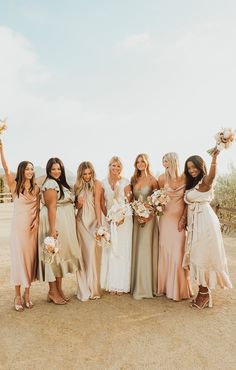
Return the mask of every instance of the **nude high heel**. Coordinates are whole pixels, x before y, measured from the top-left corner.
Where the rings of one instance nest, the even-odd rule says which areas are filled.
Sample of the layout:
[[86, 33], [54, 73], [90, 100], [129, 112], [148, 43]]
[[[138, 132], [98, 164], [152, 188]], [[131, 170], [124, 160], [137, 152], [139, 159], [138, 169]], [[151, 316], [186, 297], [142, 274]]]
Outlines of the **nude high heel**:
[[16, 303], [17, 298], [22, 298], [20, 296], [16, 296], [14, 299], [14, 307], [17, 312], [22, 312], [24, 309], [23, 305], [21, 304]]

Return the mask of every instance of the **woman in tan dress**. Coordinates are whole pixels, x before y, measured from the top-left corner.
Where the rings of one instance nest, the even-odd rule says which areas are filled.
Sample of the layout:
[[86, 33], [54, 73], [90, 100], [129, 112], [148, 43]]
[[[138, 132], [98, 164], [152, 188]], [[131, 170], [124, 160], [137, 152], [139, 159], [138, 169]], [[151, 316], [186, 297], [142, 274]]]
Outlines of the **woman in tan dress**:
[[167, 298], [177, 301], [184, 299], [190, 298], [189, 275], [187, 270], [182, 267], [186, 233], [185, 229], [186, 223], [186, 206], [184, 202], [184, 195], [186, 182], [184, 174], [179, 175], [179, 164], [178, 155], [175, 153], [166, 153], [163, 158], [163, 165], [165, 168], [165, 173], [160, 175], [158, 181], [160, 188], [165, 188], [170, 199], [169, 202], [165, 208], [164, 213], [159, 220], [159, 252], [158, 275], [158, 295], [165, 294]]
[[[101, 247], [97, 246], [95, 239], [95, 233], [98, 226], [97, 213], [101, 211], [100, 205], [101, 191], [101, 183], [96, 178], [93, 165], [89, 162], [83, 162], [78, 166], [77, 177], [75, 187], [76, 204], [77, 212], [76, 221], [77, 235], [84, 261], [87, 284], [90, 292], [90, 299], [100, 298], [101, 294], [100, 287], [100, 276], [101, 254]], [[78, 285], [80, 291], [80, 272], [78, 272]]]
[[[66, 180], [64, 165], [60, 159], [56, 158], [51, 158], [48, 162], [46, 168], [47, 177], [42, 186], [42, 201], [43, 205], [40, 212], [39, 235], [38, 241], [39, 247], [39, 276], [40, 280], [49, 282], [48, 301], [52, 301], [56, 304], [65, 304], [69, 300], [65, 295], [62, 289], [62, 279], [68, 273], [72, 273], [80, 270], [81, 277], [80, 286], [81, 293], [80, 300], [87, 300], [89, 297], [89, 292], [86, 281], [82, 256], [76, 233], [76, 227], [74, 209], [74, 197]], [[44, 240], [48, 235], [59, 241], [59, 261], [56, 257], [52, 263], [48, 263], [45, 259], [42, 253], [42, 247]]]
[[[37, 272], [37, 239], [38, 223], [39, 201], [39, 189], [35, 182], [34, 168], [32, 163], [28, 161], [23, 161], [18, 165], [16, 177], [12, 176], [5, 159], [2, 144], [0, 140], [0, 154], [3, 168], [5, 172], [7, 183], [12, 194], [14, 205], [13, 216], [11, 228], [10, 246], [11, 256], [11, 281], [15, 286], [15, 295], [14, 304], [16, 311], [24, 311], [23, 303], [26, 308], [32, 308], [33, 304], [30, 299], [30, 286], [32, 282], [36, 280]], [[23, 301], [21, 295], [21, 285], [25, 288], [23, 299]]]
[[[135, 216], [134, 215], [133, 235], [132, 256], [131, 279], [131, 293], [135, 299], [150, 298], [157, 294], [157, 287], [158, 247], [158, 222], [156, 216], [151, 215], [149, 218], [145, 219]], [[135, 171], [131, 181], [131, 185], [126, 190], [130, 195], [129, 200], [140, 200], [144, 202], [146, 201], [148, 196], [152, 194], [153, 191], [159, 187], [156, 178], [151, 174], [149, 166], [149, 160], [147, 154], [139, 154], [135, 161]]]
[[219, 221], [210, 204], [213, 198], [213, 182], [216, 175], [217, 157], [219, 153], [216, 149], [212, 155], [212, 160], [209, 172], [208, 174], [205, 163], [201, 157], [196, 155], [189, 157], [185, 163], [185, 173], [187, 180], [185, 197], [185, 201], [188, 206], [188, 233], [185, 254], [183, 264], [184, 267], [190, 269], [190, 276], [199, 285], [199, 290], [195, 299], [192, 303], [192, 307], [200, 309], [207, 307], [212, 307], [212, 302], [210, 289], [214, 289], [217, 285], [223, 288], [231, 288], [232, 286], [228, 272], [227, 262], [224, 247]]

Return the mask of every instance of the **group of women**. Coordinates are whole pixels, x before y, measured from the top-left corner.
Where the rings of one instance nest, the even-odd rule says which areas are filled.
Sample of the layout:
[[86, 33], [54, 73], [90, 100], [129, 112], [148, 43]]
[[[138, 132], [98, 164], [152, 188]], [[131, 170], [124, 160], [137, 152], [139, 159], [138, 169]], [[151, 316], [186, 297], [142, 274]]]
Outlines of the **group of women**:
[[[104, 290], [113, 295], [119, 295], [130, 292], [135, 299], [151, 298], [163, 295], [175, 301], [189, 298], [193, 295], [190, 284], [191, 279], [199, 285], [198, 293], [191, 303], [192, 307], [201, 309], [212, 305], [210, 289], [217, 286], [231, 288], [223, 242], [218, 220], [210, 205], [213, 195], [213, 182], [216, 175], [216, 163], [218, 151], [214, 151], [210, 168], [208, 174], [203, 159], [197, 155], [187, 158], [183, 174], [179, 172], [178, 157], [176, 153], [167, 153], [163, 158], [164, 173], [157, 179], [151, 173], [148, 156], [140, 153], [134, 162], [134, 173], [130, 181], [122, 177], [122, 163], [119, 157], [113, 157], [109, 164], [108, 177], [101, 182], [97, 180], [93, 166], [90, 162], [82, 162], [78, 168], [76, 182], [73, 189], [67, 182], [63, 162], [57, 158], [50, 158], [46, 167], [46, 178], [41, 188], [35, 183], [34, 168], [32, 162], [26, 161], [20, 163], [15, 178], [10, 172], [5, 159], [2, 142], [0, 145], [0, 154], [8, 185], [13, 196], [14, 206], [10, 243], [11, 257], [11, 279], [15, 287], [14, 307], [18, 312], [33, 306], [30, 296], [30, 284], [36, 280], [45, 281], [49, 283], [48, 300], [60, 305], [67, 304], [70, 298], [63, 292], [62, 279], [68, 273], [75, 273], [77, 280], [77, 297], [82, 301], [100, 298]], [[98, 227], [107, 223], [106, 216], [115, 202], [120, 203], [136, 200], [146, 201], [153, 191], [161, 188], [165, 188], [170, 199], [161, 217], [152, 214], [147, 218], [128, 215], [121, 224], [111, 224], [111, 247], [101, 248], [96, 241], [95, 234]], [[59, 258], [55, 258], [52, 263], [46, 263], [42, 253], [42, 246], [47, 235], [59, 241]], [[25, 288], [22, 298], [21, 285]]]

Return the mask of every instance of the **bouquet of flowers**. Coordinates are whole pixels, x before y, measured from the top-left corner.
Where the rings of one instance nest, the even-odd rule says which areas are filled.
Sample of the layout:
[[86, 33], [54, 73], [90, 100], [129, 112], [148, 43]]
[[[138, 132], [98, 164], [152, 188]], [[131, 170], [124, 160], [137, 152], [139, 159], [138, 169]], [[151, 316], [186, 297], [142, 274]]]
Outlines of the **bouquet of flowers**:
[[8, 126], [7, 125], [7, 119], [5, 118], [4, 120], [0, 120], [0, 135], [2, 135], [5, 130], [6, 130]]
[[147, 202], [144, 202], [141, 196], [139, 199], [134, 201], [130, 204], [134, 212], [135, 216], [137, 216], [140, 226], [143, 227], [145, 226], [145, 219], [147, 220], [149, 217], [155, 213], [155, 211], [154, 207]]
[[218, 132], [215, 136], [216, 144], [216, 146], [208, 150], [207, 151], [208, 154], [212, 155], [212, 154], [216, 149], [220, 151], [224, 149], [228, 149], [231, 145], [236, 139], [236, 131], [230, 128], [223, 128], [222, 130]]
[[43, 259], [45, 263], [52, 264], [54, 260], [54, 258], [58, 256], [59, 252], [59, 245], [58, 240], [53, 238], [54, 237], [46, 237], [42, 245], [42, 259]]
[[97, 242], [97, 245], [104, 248], [105, 247], [109, 247], [111, 243], [111, 239], [110, 234], [108, 230], [105, 226], [101, 226], [96, 230], [95, 234], [95, 238]]
[[148, 198], [148, 203], [155, 209], [155, 213], [159, 216], [163, 214], [165, 206], [167, 205], [170, 200], [169, 195], [168, 197], [167, 190], [165, 189], [161, 189], [153, 192]]
[[126, 217], [132, 216], [132, 209], [130, 205], [126, 202], [124, 201], [120, 203], [116, 200], [114, 198], [114, 201], [112, 206], [109, 210], [106, 219], [109, 222], [116, 223], [117, 226], [123, 224]]

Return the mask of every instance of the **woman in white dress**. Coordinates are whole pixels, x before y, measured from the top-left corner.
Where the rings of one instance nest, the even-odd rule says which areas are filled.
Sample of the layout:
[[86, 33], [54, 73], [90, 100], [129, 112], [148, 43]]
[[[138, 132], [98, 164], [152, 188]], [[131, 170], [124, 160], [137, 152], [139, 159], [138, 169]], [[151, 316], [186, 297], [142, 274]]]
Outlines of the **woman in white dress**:
[[185, 173], [187, 181], [186, 187], [185, 200], [188, 206], [188, 221], [187, 219], [188, 232], [185, 255], [183, 262], [183, 267], [190, 269], [190, 276], [195, 280], [199, 287], [199, 290], [195, 300], [194, 299], [191, 306], [200, 309], [207, 307], [212, 307], [212, 302], [210, 289], [214, 289], [218, 285], [222, 288], [231, 288], [232, 286], [228, 272], [227, 263], [219, 221], [210, 204], [213, 198], [213, 182], [216, 176], [217, 156], [219, 152], [215, 150], [212, 155], [212, 160], [209, 172], [207, 175], [206, 165], [202, 158], [196, 155], [189, 157], [185, 163]]
[[[122, 293], [126, 293], [130, 291], [131, 258], [132, 240], [132, 216], [130, 216], [125, 218], [124, 222], [118, 226], [113, 224], [111, 228], [111, 247], [103, 248], [101, 272], [101, 287], [112, 294], [116, 294], [121, 295]], [[115, 156], [110, 160], [108, 177], [102, 181], [103, 190], [101, 203], [103, 212], [105, 216], [114, 203], [115, 202], [124, 203], [125, 199], [125, 188], [129, 183], [129, 181], [121, 176], [122, 166], [121, 160]]]

